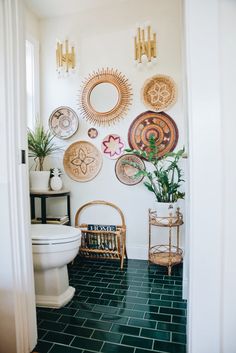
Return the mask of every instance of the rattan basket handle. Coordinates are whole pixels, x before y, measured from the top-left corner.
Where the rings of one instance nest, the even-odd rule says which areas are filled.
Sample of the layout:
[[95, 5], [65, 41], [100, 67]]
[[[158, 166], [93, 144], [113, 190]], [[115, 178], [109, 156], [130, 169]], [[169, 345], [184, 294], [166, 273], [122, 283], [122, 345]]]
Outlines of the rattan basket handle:
[[87, 203], [80, 207], [76, 213], [75, 218], [75, 227], [79, 227], [81, 226], [79, 222], [79, 218], [82, 211], [87, 208], [91, 206], [98, 205], [102, 205], [109, 206], [115, 209], [119, 214], [121, 218], [122, 226], [123, 228], [127, 227], [125, 225], [125, 220], [124, 215], [120, 208], [114, 204], [106, 201], [99, 200], [95, 200]]

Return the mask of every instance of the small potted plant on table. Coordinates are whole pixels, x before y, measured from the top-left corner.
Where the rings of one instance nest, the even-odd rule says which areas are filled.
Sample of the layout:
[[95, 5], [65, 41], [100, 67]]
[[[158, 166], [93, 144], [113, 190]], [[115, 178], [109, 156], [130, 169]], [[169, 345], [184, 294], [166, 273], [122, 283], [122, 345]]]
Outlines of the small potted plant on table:
[[28, 144], [29, 156], [30, 157], [34, 158], [35, 164], [35, 171], [30, 171], [30, 183], [32, 191], [46, 191], [49, 189], [49, 185], [50, 171], [44, 171], [44, 164], [45, 158], [60, 149], [59, 147], [55, 145], [53, 141], [54, 137], [49, 130], [45, 130], [41, 122], [37, 122], [34, 130], [28, 129], [27, 136], [28, 140]]

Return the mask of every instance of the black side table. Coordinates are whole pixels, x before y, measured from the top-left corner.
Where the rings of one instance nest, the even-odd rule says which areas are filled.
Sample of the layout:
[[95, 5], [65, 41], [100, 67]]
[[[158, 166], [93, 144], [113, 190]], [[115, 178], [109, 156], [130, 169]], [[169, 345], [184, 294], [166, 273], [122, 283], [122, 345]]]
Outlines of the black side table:
[[43, 192], [31, 191], [30, 192], [31, 213], [31, 219], [35, 219], [35, 198], [39, 198], [41, 201], [41, 213], [42, 223], [45, 224], [47, 223], [47, 219], [46, 202], [47, 198], [56, 197], [66, 197], [67, 199], [67, 213], [69, 221], [69, 222], [66, 224], [71, 225], [71, 219], [70, 198], [70, 192], [71, 191], [63, 189], [65, 190], [55, 191], [51, 191], [53, 190]]

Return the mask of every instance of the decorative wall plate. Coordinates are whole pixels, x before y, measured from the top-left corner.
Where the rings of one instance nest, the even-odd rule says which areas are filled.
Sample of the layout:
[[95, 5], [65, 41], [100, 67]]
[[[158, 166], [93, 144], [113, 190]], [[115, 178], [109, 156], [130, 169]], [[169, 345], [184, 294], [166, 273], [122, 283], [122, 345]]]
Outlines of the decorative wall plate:
[[117, 159], [123, 152], [125, 147], [125, 143], [124, 142], [119, 135], [113, 134], [109, 134], [111, 135], [106, 136], [102, 142], [101, 149], [105, 156], [111, 159]]
[[145, 166], [143, 161], [138, 156], [131, 154], [124, 154], [116, 161], [115, 170], [116, 176], [119, 181], [124, 184], [132, 186], [137, 184], [141, 182], [143, 178], [143, 176], [138, 176], [140, 177], [134, 178], [134, 176], [138, 170], [134, 167], [127, 164], [124, 164], [124, 161], [128, 160], [137, 164], [143, 169], [145, 169]]
[[97, 129], [93, 128], [90, 128], [88, 131], [88, 136], [92, 139], [96, 138], [98, 136], [98, 132]]
[[172, 106], [176, 101], [177, 89], [176, 85], [174, 81], [171, 77], [164, 75], [156, 75], [146, 80], [142, 89], [142, 96], [143, 102], [147, 108], [158, 112], [166, 110]]
[[108, 68], [106, 69], [102, 69], [92, 73], [84, 83], [79, 96], [79, 108], [82, 116], [93, 124], [102, 125], [110, 125], [124, 117], [131, 103], [132, 91], [127, 78], [117, 70]]
[[145, 151], [148, 149], [150, 135], [154, 135], [159, 152], [158, 151], [158, 156], [161, 157], [166, 153], [174, 150], [178, 141], [178, 129], [175, 122], [170, 116], [163, 112], [162, 113], [158, 113], [150, 111], [146, 111], [138, 116], [132, 123], [129, 129], [128, 138], [129, 145], [133, 149], [139, 149]]
[[79, 120], [77, 115], [74, 110], [66, 106], [61, 106], [53, 111], [49, 118], [49, 127], [52, 133], [57, 137], [62, 139], [66, 139], [70, 137], [77, 131], [79, 124]]
[[78, 141], [71, 144], [67, 149], [64, 154], [63, 162], [65, 171], [70, 178], [76, 181], [82, 182], [86, 182], [92, 180], [99, 172], [102, 166], [102, 156], [98, 149], [94, 145], [89, 142], [85, 141]]

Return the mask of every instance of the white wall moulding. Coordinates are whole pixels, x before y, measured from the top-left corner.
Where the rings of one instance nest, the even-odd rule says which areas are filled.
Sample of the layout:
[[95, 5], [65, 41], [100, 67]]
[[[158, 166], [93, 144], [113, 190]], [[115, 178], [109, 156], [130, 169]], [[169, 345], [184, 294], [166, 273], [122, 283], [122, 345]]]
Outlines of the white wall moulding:
[[[212, 352], [216, 353], [229, 352], [221, 349], [221, 320], [222, 262], [222, 166], [221, 149], [223, 145], [222, 132], [221, 109], [219, 51], [219, 2], [215, 0], [201, 2], [193, 0], [186, 0], [185, 5], [185, 24], [186, 46], [187, 81], [189, 128], [189, 168], [190, 182], [189, 237], [189, 249], [185, 249], [189, 254], [189, 290], [188, 313], [188, 353], [207, 353]], [[206, 77], [203, 90], [202, 77]], [[201, 23], [199, 27], [199, 18]]]
[[0, 309], [1, 313], [0, 332], [0, 351], [11, 353], [24, 353], [32, 351], [36, 342], [37, 335], [36, 330], [36, 318], [31, 243], [28, 227], [29, 221], [29, 205], [27, 191], [29, 187], [27, 182], [28, 178], [26, 165], [20, 163], [20, 150], [26, 150], [25, 91], [25, 47], [22, 17], [23, 5], [21, 0], [2, 0], [0, 4], [0, 49], [2, 54], [0, 60], [0, 70], [1, 82], [0, 82], [2, 117], [0, 138], [1, 142], [1, 176], [0, 180], [1, 196], [1, 225], [2, 233], [0, 251], [0, 271], [1, 279], [0, 284], [1, 298]]

